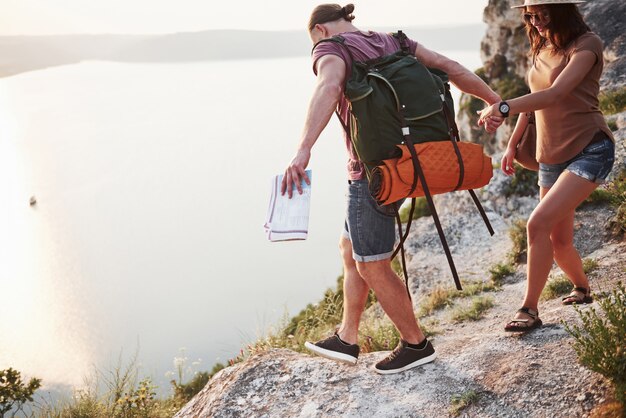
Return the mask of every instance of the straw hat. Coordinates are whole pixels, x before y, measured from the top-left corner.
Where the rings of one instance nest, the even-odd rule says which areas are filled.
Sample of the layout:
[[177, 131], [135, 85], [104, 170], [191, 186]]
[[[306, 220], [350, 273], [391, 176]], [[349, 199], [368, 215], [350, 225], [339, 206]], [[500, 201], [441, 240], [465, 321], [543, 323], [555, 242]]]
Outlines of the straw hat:
[[523, 5], [513, 6], [510, 8], [520, 8], [530, 6], [544, 5], [555, 4], [576, 4], [585, 3], [585, 0], [525, 0]]

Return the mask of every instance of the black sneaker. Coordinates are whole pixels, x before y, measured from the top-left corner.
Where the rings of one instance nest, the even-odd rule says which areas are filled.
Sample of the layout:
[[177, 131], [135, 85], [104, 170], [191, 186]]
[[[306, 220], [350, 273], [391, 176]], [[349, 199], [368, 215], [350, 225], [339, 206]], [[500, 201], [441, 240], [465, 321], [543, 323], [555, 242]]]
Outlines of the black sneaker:
[[375, 371], [380, 374], [392, 374], [401, 372], [433, 361], [436, 357], [435, 351], [430, 341], [426, 341], [426, 346], [422, 349], [417, 349], [409, 347], [407, 342], [401, 339], [400, 342], [396, 348], [391, 353], [391, 354], [375, 365]]
[[359, 346], [356, 344], [346, 344], [340, 339], [337, 333], [332, 336], [314, 343], [309, 342], [305, 342], [305, 347], [316, 354], [333, 360], [350, 364], [355, 364], [357, 361], [359, 353]]

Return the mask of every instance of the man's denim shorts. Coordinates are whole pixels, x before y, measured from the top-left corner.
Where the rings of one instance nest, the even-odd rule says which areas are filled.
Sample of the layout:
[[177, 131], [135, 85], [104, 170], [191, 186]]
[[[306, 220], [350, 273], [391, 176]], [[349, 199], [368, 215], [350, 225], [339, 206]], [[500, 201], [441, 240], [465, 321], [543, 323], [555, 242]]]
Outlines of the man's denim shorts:
[[588, 145], [578, 154], [570, 160], [559, 164], [539, 164], [538, 186], [545, 188], [549, 188], [553, 186], [563, 171], [567, 170], [576, 175], [590, 181], [600, 184], [605, 181], [613, 166], [615, 150], [615, 145], [611, 139], [606, 138], [599, 141], [593, 142]]
[[395, 213], [393, 205], [379, 206], [370, 193], [367, 179], [349, 181], [347, 196], [347, 207], [345, 227], [343, 235], [351, 241], [354, 260], [360, 262], [368, 262], [384, 260], [390, 258], [393, 252], [396, 239], [395, 224]]

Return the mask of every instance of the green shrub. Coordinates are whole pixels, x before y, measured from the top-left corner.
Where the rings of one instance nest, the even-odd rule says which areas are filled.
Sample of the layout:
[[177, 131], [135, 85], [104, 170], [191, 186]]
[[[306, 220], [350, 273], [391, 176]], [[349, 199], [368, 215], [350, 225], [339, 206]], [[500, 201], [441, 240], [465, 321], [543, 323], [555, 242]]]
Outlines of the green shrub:
[[[384, 318], [366, 322], [361, 328], [361, 336], [359, 339], [359, 344], [361, 347], [361, 352], [367, 353], [370, 352], [393, 350], [398, 344], [400, 340], [400, 336], [396, 328], [386, 316]], [[420, 325], [421, 330], [427, 338], [438, 334], [439, 332], [434, 323], [426, 324], [422, 322]]]
[[529, 89], [525, 82], [523, 78], [520, 77], [513, 73], [508, 73], [504, 75], [493, 84], [493, 89], [503, 98], [512, 98], [521, 96], [527, 94], [529, 91]]
[[600, 187], [594, 190], [589, 197], [585, 200], [584, 204], [596, 204], [611, 203], [613, 199], [611, 192], [604, 188]]
[[[175, 381], [171, 381], [174, 391], [174, 397], [184, 403], [190, 400], [203, 389], [211, 378], [216, 372], [208, 373], [210, 372], [198, 372], [188, 383], [179, 383]], [[221, 370], [224, 366], [220, 363], [215, 365], [213, 370], [218, 369], [217, 371]]]
[[451, 401], [450, 414], [453, 416], [459, 416], [462, 411], [472, 405], [476, 404], [479, 399], [479, 395], [476, 391], [472, 390], [468, 390], [462, 394], [452, 396]]
[[513, 195], [520, 196], [536, 196], [538, 193], [538, 174], [536, 171], [528, 170], [517, 164], [515, 164], [515, 169], [514, 174], [510, 177], [510, 181], [504, 190], [504, 194], [507, 198]]
[[546, 285], [542, 293], [540, 298], [543, 300], [548, 300], [552, 299], [568, 294], [573, 288], [572, 284], [568, 278], [564, 275], [559, 275], [555, 277], [548, 280]]
[[478, 296], [473, 298], [470, 305], [466, 306], [459, 306], [452, 312], [451, 319], [456, 322], [462, 322], [468, 320], [475, 321], [481, 319], [486, 311], [487, 311], [495, 304], [492, 297]]
[[626, 110], [626, 87], [622, 87], [617, 89], [606, 90], [600, 93], [599, 98], [599, 106], [601, 111], [606, 115], [619, 113]]
[[449, 288], [445, 288], [440, 286], [434, 288], [422, 302], [418, 311], [419, 316], [430, 315], [435, 311], [444, 307], [452, 305], [453, 295], [453, 290]]
[[23, 407], [25, 403], [33, 401], [33, 394], [41, 385], [41, 380], [37, 378], [31, 378], [28, 383], [22, 381], [21, 373], [13, 368], [9, 368], [4, 370], [0, 370], [0, 418], [11, 411], [14, 417], [17, 412], [23, 412]]
[[514, 222], [509, 230], [509, 236], [513, 245], [507, 256], [509, 264], [516, 264], [525, 260], [527, 251], [527, 238], [526, 225], [527, 221], [523, 219], [519, 219]]
[[[416, 198], [415, 207], [413, 215], [413, 220], [423, 217], [431, 215], [430, 209], [428, 205], [427, 201], [425, 197]], [[399, 212], [400, 218], [403, 223], [407, 223], [409, 218], [411, 203], [410, 205], [410, 201], [402, 206]]]
[[498, 285], [492, 282], [488, 283], [478, 281], [463, 283], [463, 290], [459, 291], [455, 288], [438, 286], [433, 289], [423, 300], [419, 307], [418, 312], [419, 317], [430, 315], [437, 310], [447, 307], [451, 307], [454, 303], [455, 299], [471, 297], [481, 293], [494, 291], [498, 289]]
[[585, 274], [588, 274], [595, 270], [598, 266], [598, 262], [594, 259], [588, 258], [586, 258], [582, 260], [583, 266], [583, 270]]
[[601, 374], [610, 380], [614, 386], [616, 398], [622, 405], [626, 405], [626, 290], [621, 281], [608, 297], [597, 300], [601, 311], [599, 314], [593, 307], [583, 311], [577, 307], [575, 308], [582, 322], [581, 326], [564, 323], [566, 331], [574, 337], [573, 345], [580, 363], [591, 370]]
[[149, 377], [138, 380], [139, 371], [135, 356], [126, 367], [121, 365], [121, 358], [116, 367], [106, 373], [97, 372], [93, 379], [87, 381], [84, 388], [75, 391], [70, 400], [61, 400], [54, 405], [46, 404], [39, 407], [39, 416], [49, 418], [170, 418], [184, 405], [183, 401], [174, 397], [166, 399], [156, 399], [156, 388]]
[[400, 336], [396, 328], [386, 317], [369, 323], [365, 323], [361, 330], [361, 334], [359, 343], [363, 352], [371, 352], [392, 350], [396, 347], [400, 340]]
[[515, 267], [508, 263], [499, 263], [494, 265], [489, 269], [490, 277], [491, 282], [496, 286], [501, 286], [504, 278], [511, 275], [515, 273]]

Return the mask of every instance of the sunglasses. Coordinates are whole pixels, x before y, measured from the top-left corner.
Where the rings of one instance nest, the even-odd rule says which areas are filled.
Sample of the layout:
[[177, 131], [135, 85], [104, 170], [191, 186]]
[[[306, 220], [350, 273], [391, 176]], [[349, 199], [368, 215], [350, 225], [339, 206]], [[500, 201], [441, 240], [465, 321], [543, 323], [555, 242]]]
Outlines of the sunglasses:
[[546, 22], [550, 20], [550, 15], [548, 11], [547, 10], [543, 10], [538, 13], [531, 13], [527, 12], [523, 14], [523, 20], [527, 22], [531, 22], [532, 20]]

